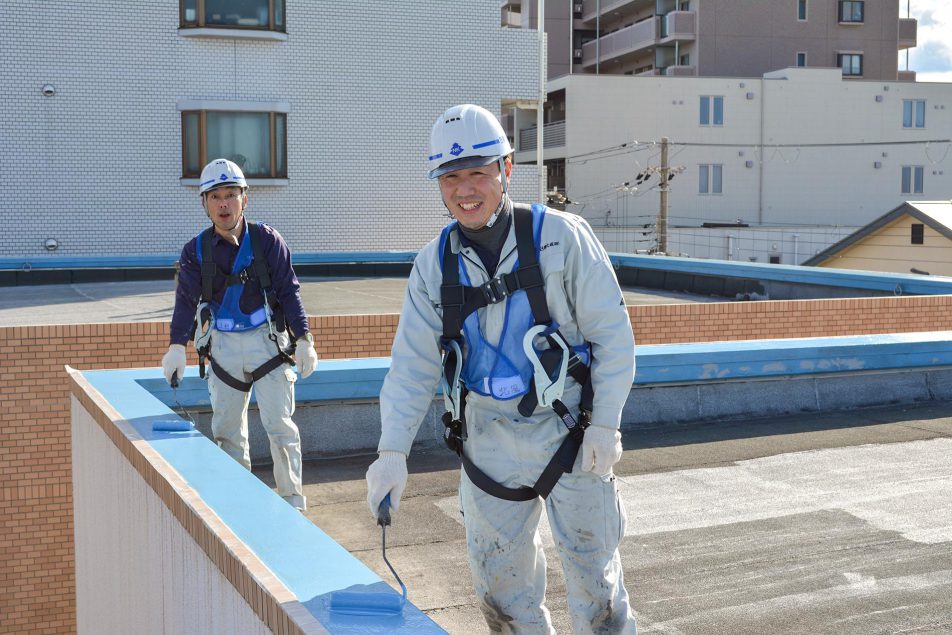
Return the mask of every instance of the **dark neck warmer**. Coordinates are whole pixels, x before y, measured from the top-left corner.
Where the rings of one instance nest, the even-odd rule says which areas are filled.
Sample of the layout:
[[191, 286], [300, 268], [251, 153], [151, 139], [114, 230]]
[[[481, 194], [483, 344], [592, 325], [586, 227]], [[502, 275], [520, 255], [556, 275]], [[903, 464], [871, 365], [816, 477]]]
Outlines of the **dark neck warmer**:
[[512, 216], [511, 212], [512, 206], [511, 200], [506, 196], [496, 221], [491, 227], [485, 227], [475, 230], [468, 229], [458, 224], [461, 236], [461, 241], [464, 245], [471, 246], [476, 252], [489, 274], [493, 276], [500, 258], [502, 248], [508, 234]]

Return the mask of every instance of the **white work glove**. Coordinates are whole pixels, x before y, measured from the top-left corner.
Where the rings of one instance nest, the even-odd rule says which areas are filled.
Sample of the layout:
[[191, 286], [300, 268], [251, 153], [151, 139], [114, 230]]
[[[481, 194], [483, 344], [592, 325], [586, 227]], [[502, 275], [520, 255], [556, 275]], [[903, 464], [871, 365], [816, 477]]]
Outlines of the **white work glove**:
[[184, 345], [176, 344], [170, 344], [169, 348], [162, 359], [162, 365], [164, 376], [171, 385], [173, 373], [177, 373], [179, 382], [184, 378], [186, 363], [186, 349]]
[[610, 473], [614, 464], [618, 462], [622, 455], [621, 433], [618, 429], [601, 427], [592, 425], [585, 430], [581, 450], [582, 459], [581, 470], [592, 472], [600, 477]]
[[389, 492], [391, 496], [391, 505], [393, 512], [399, 509], [400, 499], [407, 483], [408, 475], [405, 454], [395, 451], [381, 451], [378, 458], [368, 469], [366, 476], [368, 491], [367, 499], [373, 516], [376, 520], [380, 504]]
[[302, 378], [306, 378], [313, 373], [318, 364], [318, 356], [316, 352], [312, 341], [305, 337], [297, 339], [297, 346], [295, 354], [296, 361]]

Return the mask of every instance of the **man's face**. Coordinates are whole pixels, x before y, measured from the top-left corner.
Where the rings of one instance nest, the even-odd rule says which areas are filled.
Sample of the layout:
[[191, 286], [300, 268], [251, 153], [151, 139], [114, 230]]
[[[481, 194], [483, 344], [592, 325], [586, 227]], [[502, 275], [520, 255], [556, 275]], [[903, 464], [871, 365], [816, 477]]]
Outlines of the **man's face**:
[[[458, 170], [438, 177], [439, 186], [444, 203], [454, 218], [464, 227], [475, 230], [484, 227], [489, 219], [499, 206], [502, 196], [502, 186], [498, 161], [485, 166]], [[507, 161], [507, 173], [510, 167]]]
[[240, 187], [234, 186], [225, 186], [213, 190], [205, 194], [205, 207], [208, 215], [218, 232], [226, 233], [235, 229], [242, 219], [242, 213], [246, 200]]

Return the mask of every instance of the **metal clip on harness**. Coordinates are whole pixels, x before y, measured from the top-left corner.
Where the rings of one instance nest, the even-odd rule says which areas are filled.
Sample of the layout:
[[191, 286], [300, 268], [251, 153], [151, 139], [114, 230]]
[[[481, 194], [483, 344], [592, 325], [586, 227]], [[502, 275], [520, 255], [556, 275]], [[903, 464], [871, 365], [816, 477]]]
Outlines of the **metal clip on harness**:
[[528, 330], [523, 340], [523, 349], [534, 370], [533, 379], [539, 406], [549, 407], [562, 396], [568, 369], [568, 364], [571, 351], [567, 344], [557, 332], [555, 337], [550, 337], [549, 340], [556, 343], [562, 350], [562, 355], [557, 377], [553, 380], [546, 371], [533, 344], [535, 337], [543, 334], [549, 327], [543, 323], [534, 326]]

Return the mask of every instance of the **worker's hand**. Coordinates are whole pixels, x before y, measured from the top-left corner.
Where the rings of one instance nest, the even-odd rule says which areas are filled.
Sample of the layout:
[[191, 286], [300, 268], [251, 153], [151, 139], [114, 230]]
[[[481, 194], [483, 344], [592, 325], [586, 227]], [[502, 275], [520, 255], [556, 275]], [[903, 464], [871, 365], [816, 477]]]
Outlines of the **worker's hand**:
[[614, 465], [620, 460], [622, 453], [621, 434], [618, 429], [601, 427], [592, 425], [585, 430], [581, 450], [582, 459], [580, 468], [584, 471], [589, 471], [599, 476], [603, 476], [610, 473]]
[[296, 362], [299, 367], [302, 378], [306, 378], [313, 373], [318, 364], [318, 356], [316, 352], [312, 341], [306, 337], [302, 337], [297, 340], [297, 345], [295, 354]]
[[173, 374], [177, 372], [179, 382], [184, 378], [186, 363], [186, 350], [184, 345], [176, 344], [171, 344], [162, 359], [162, 366], [164, 375], [167, 381], [171, 384]]
[[395, 451], [381, 451], [378, 458], [369, 468], [366, 474], [368, 493], [367, 499], [373, 516], [376, 520], [380, 504], [389, 492], [391, 496], [391, 504], [393, 512], [398, 511], [401, 497], [407, 483], [408, 475], [405, 454]]

